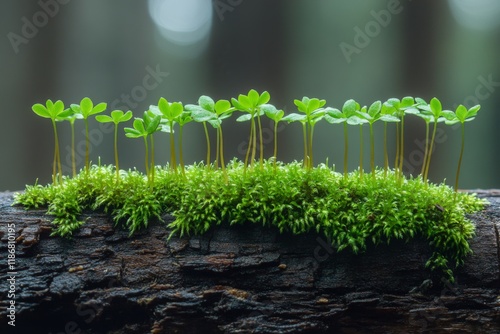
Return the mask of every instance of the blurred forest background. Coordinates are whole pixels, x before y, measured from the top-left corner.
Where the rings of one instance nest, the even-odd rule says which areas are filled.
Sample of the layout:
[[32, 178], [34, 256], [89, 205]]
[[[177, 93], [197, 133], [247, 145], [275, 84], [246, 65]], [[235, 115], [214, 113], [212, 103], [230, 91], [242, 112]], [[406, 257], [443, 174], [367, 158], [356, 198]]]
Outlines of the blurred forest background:
[[[154, 0], [144, 1], [122, 0], [42, 0], [37, 1], [1, 1], [0, 6], [0, 94], [1, 98], [0, 165], [0, 190], [22, 190], [26, 184], [50, 182], [53, 156], [53, 135], [50, 121], [36, 116], [30, 108], [35, 103], [60, 99], [68, 106], [87, 96], [98, 102], [108, 102], [107, 115], [113, 109], [131, 109], [137, 117], [161, 97], [185, 103], [196, 103], [199, 96], [205, 94], [217, 99], [234, 97], [252, 88], [270, 91], [271, 102], [288, 113], [296, 111], [292, 100], [306, 96], [326, 99], [328, 106], [339, 108], [351, 97], [363, 105], [392, 97], [417, 96], [429, 100], [436, 95], [447, 109], [454, 109], [459, 103], [470, 107], [480, 102], [482, 107], [476, 120], [467, 124], [465, 156], [461, 176], [461, 188], [500, 188], [498, 144], [500, 137], [500, 116], [496, 109], [500, 104], [500, 2], [495, 0], [347, 1], [317, 0]], [[430, 178], [435, 182], [453, 183], [460, 145], [460, 130], [441, 124], [442, 131], [432, 159]], [[315, 127], [315, 164], [327, 161], [341, 169], [343, 152], [342, 126], [323, 123]], [[422, 120], [408, 117], [405, 141], [405, 173], [417, 175], [420, 170], [425, 128]], [[302, 159], [302, 129], [297, 123], [280, 127], [278, 157], [286, 162]], [[225, 156], [243, 159], [249, 132], [248, 123], [237, 123], [234, 116], [225, 123]], [[113, 163], [113, 133], [92, 120], [91, 160], [95, 163], [100, 155], [103, 164]], [[185, 159], [187, 163], [204, 160], [205, 142], [202, 125], [193, 123], [187, 125], [184, 132]], [[126, 138], [120, 129], [120, 167], [143, 169], [143, 141]], [[70, 128], [68, 122], [60, 124], [62, 157], [66, 172], [70, 170]], [[353, 170], [359, 162], [359, 128], [354, 126], [349, 132], [351, 143], [349, 166]], [[160, 133], [156, 138], [157, 163], [164, 164], [168, 161], [168, 135]], [[80, 168], [83, 160], [83, 122], [76, 125]], [[377, 126], [377, 164], [382, 165], [381, 127]], [[272, 155], [272, 138], [267, 137], [265, 150], [268, 157]], [[264, 121], [264, 127], [270, 134], [271, 122]], [[365, 130], [365, 147], [368, 148], [368, 131]]]

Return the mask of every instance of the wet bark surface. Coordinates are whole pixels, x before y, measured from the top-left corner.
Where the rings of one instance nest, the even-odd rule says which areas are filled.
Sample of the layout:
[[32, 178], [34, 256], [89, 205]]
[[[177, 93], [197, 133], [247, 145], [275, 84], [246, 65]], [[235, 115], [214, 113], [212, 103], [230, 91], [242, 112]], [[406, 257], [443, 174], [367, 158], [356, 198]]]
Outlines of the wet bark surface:
[[[0, 287], [0, 332], [41, 333], [500, 333], [500, 196], [497, 191], [479, 192], [492, 203], [485, 210], [470, 216], [476, 226], [476, 237], [470, 242], [474, 253], [468, 257], [464, 266], [456, 270], [457, 281], [453, 284], [443, 282], [424, 267], [432, 251], [425, 240], [415, 240], [409, 243], [393, 242], [389, 245], [370, 246], [365, 253], [356, 255], [346, 251], [338, 253], [332, 249], [324, 236], [313, 233], [297, 236], [280, 233], [276, 230], [251, 224], [228, 227], [220, 226], [201, 236], [167, 239], [169, 233], [164, 223], [152, 222], [148, 229], [129, 237], [128, 232], [114, 227], [107, 215], [88, 212], [86, 225], [70, 240], [50, 237], [51, 229], [50, 217], [45, 215], [43, 210], [25, 210], [19, 207], [11, 207], [12, 193], [0, 193]], [[9, 226], [15, 230], [16, 254], [14, 267], [8, 267]], [[10, 282], [12, 268], [15, 272], [15, 298], [8, 297]], [[15, 327], [8, 325], [10, 310], [11, 300], [15, 301]], [[165, 215], [166, 222], [174, 218]]]

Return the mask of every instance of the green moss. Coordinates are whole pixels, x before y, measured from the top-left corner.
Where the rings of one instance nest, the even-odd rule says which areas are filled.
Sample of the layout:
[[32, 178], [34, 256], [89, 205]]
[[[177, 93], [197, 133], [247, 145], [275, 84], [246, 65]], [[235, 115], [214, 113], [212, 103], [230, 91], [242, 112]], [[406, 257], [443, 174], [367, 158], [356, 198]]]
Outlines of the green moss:
[[167, 226], [173, 235], [203, 234], [215, 225], [253, 223], [297, 234], [313, 231], [324, 234], [338, 251], [347, 249], [355, 253], [363, 252], [369, 244], [389, 243], [396, 238], [407, 242], [417, 237], [426, 239], [434, 252], [427, 264], [430, 269], [442, 271], [447, 278], [452, 279], [452, 268], [461, 264], [471, 251], [468, 241], [474, 236], [474, 226], [465, 215], [482, 209], [485, 202], [471, 194], [459, 193], [455, 196], [453, 189], [445, 185], [426, 184], [420, 177], [399, 181], [396, 173], [392, 172], [385, 176], [384, 170], [376, 170], [375, 177], [360, 178], [358, 172], [352, 172], [345, 177], [324, 165], [305, 170], [299, 162], [287, 164], [266, 161], [262, 168], [244, 168], [244, 163], [234, 160], [227, 167], [227, 179], [221, 169], [209, 168], [202, 164], [187, 166], [185, 175], [173, 172], [170, 168], [156, 167], [154, 185], [149, 184], [147, 176], [137, 170], [121, 171], [120, 182], [116, 182], [114, 166], [93, 166], [88, 173], [83, 171], [74, 178], [65, 178], [61, 184], [42, 186], [28, 186], [23, 193], [16, 194], [15, 203], [30, 208], [47, 207], [47, 213], [54, 216], [55, 229], [52, 235], [69, 236], [83, 224], [82, 213], [86, 210], [101, 210], [111, 215], [117, 225], [127, 228], [131, 234], [141, 228], [145, 228], [152, 219], [159, 219], [164, 213], [172, 213], [176, 219]]

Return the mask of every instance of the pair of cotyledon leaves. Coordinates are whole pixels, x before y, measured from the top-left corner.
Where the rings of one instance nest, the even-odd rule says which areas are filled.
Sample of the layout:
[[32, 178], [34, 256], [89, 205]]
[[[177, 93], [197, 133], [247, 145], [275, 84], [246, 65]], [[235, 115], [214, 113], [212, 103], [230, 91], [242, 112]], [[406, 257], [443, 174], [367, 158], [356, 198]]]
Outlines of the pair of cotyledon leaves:
[[193, 120], [190, 114], [185, 112], [183, 105], [179, 102], [169, 102], [164, 98], [160, 98], [157, 106], [151, 105], [148, 111], [145, 111], [142, 118], [135, 118], [133, 124], [133, 128], [124, 128], [127, 137], [134, 138], [145, 137], [154, 133], [160, 128], [162, 132], [173, 132], [173, 126], [175, 122], [182, 126]]
[[[55, 121], [69, 120], [73, 121], [76, 119], [86, 119], [90, 116], [103, 112], [107, 108], [107, 103], [100, 103], [94, 106], [90, 98], [86, 97], [81, 100], [80, 104], [72, 104], [70, 108], [64, 109], [64, 103], [59, 100], [54, 103], [50, 99], [46, 101], [46, 105], [38, 104], [33, 105], [32, 110], [38, 115], [45, 118], [49, 118]], [[115, 118], [117, 115], [115, 112]]]

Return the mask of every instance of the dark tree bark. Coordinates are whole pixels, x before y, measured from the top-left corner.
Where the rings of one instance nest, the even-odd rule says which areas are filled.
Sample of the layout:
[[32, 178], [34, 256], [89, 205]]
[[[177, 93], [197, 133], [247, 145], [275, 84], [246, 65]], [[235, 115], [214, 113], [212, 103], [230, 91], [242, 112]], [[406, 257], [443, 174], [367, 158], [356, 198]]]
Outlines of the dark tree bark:
[[[470, 216], [476, 225], [476, 236], [471, 243], [474, 253], [457, 272], [457, 283], [444, 284], [424, 267], [431, 251], [425, 240], [371, 247], [363, 254], [355, 255], [348, 252], [334, 253], [325, 237], [313, 233], [299, 236], [280, 234], [276, 230], [249, 224], [229, 227], [220, 226], [203, 236], [167, 239], [169, 232], [163, 224], [153, 222], [148, 229], [128, 238], [128, 232], [114, 228], [108, 217], [102, 214], [88, 213], [88, 221], [72, 240], [50, 237], [51, 228], [50, 219], [43, 211], [11, 207], [12, 193], [0, 194], [0, 251], [2, 255], [0, 266], [1, 290], [0, 329], [2, 333], [18, 332], [29, 333], [339, 333], [500, 333], [500, 251], [498, 230], [500, 223], [500, 198], [491, 193], [484, 194], [492, 204], [481, 212]], [[7, 262], [9, 225], [15, 229], [16, 242], [15, 277], [15, 299], [8, 298], [8, 269]], [[15, 301], [15, 328], [8, 325], [10, 299]], [[165, 215], [166, 222], [173, 218]]]

